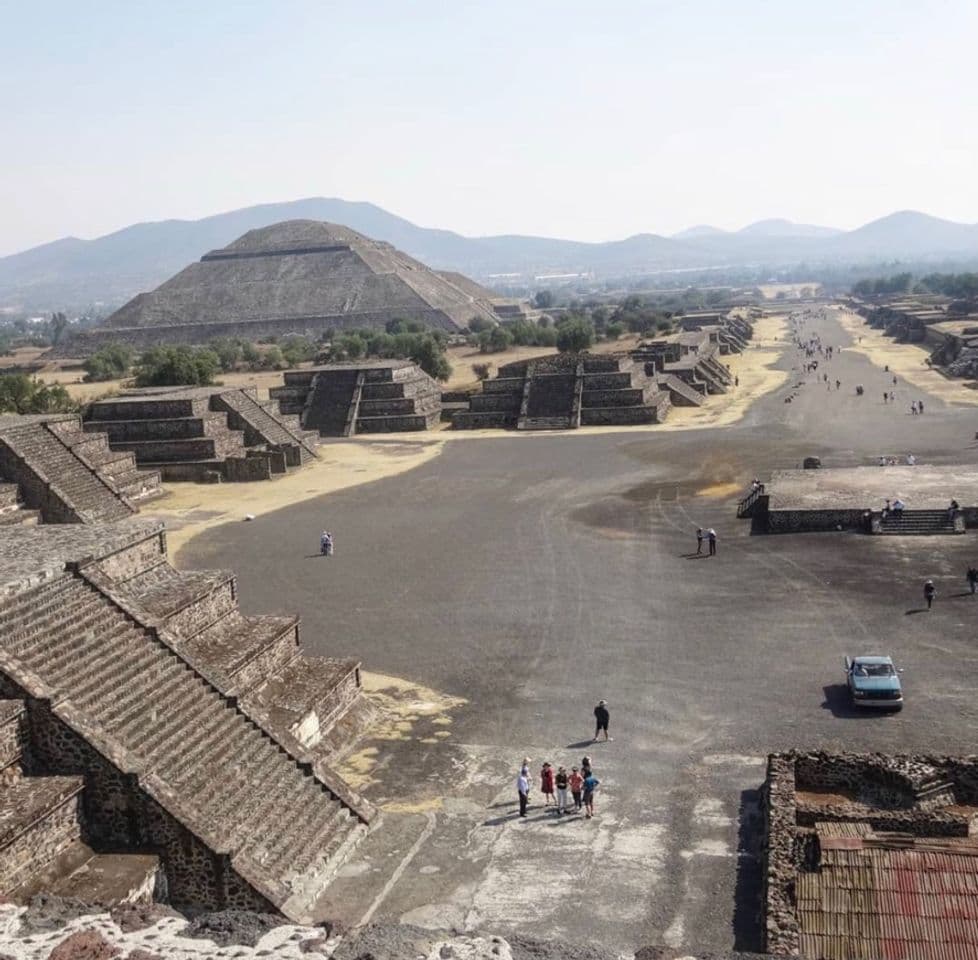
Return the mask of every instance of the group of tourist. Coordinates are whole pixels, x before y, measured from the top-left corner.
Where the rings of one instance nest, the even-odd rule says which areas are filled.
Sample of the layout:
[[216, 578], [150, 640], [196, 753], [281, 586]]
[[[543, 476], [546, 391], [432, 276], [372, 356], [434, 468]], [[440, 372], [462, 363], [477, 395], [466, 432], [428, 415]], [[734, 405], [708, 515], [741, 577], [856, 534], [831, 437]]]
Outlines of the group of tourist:
[[[563, 764], [556, 767], [549, 761], [544, 762], [540, 771], [540, 789], [544, 799], [544, 807], [554, 807], [555, 816], [584, 812], [587, 819], [594, 817], [594, 795], [600, 782], [594, 774], [591, 758], [585, 754], [579, 766], [572, 766], [569, 772]], [[519, 817], [527, 817], [531, 789], [530, 758], [524, 756], [516, 783], [519, 803]], [[605, 741], [613, 739], [609, 736], [610, 714], [606, 700], [601, 699], [594, 708], [595, 730], [593, 742], [597, 742], [602, 734]]]

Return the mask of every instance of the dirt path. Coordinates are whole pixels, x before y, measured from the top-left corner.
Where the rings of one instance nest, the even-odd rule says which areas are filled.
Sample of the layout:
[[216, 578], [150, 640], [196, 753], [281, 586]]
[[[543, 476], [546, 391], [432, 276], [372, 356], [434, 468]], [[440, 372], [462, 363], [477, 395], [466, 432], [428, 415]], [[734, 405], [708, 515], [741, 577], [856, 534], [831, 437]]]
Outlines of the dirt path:
[[964, 380], [948, 378], [938, 371], [925, 365], [929, 352], [924, 346], [917, 344], [899, 343], [885, 335], [882, 331], [869, 326], [858, 314], [840, 307], [834, 309], [841, 324], [853, 337], [853, 344], [845, 349], [863, 354], [873, 363], [881, 368], [888, 366], [891, 372], [914, 386], [952, 404], [978, 405], [978, 390], [967, 387]]

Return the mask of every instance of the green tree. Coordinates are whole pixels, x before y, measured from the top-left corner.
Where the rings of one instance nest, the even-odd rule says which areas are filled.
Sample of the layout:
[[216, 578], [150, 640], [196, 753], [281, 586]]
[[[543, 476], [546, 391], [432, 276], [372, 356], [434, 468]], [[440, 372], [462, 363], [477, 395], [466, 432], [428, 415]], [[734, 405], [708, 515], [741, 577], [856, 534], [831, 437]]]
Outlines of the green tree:
[[133, 361], [133, 351], [127, 344], [116, 342], [111, 342], [83, 361], [83, 367], [86, 371], [85, 382], [100, 382], [122, 378], [128, 375]]
[[146, 351], [140, 358], [136, 368], [136, 382], [138, 386], [191, 385], [207, 385], [213, 383], [216, 374], [220, 367], [220, 360], [215, 352], [207, 348], [196, 348], [185, 345], [167, 345], [154, 347]]
[[547, 309], [554, 306], [556, 298], [552, 290], [546, 289], [538, 291], [534, 296], [533, 301], [535, 307], [539, 309]]
[[605, 334], [608, 339], [615, 340], [619, 339], [623, 334], [625, 329], [622, 323], [612, 322], [606, 325], [605, 330]]
[[52, 315], [48, 325], [49, 337], [52, 345], [57, 345], [64, 337], [68, 327], [68, 320], [66, 316], [63, 312], [54, 312]]
[[[366, 351], [366, 341], [357, 333], [349, 333], [342, 335], [335, 344], [343, 357], [352, 360], [358, 359], [364, 356]], [[402, 334], [399, 336], [406, 336], [406, 334]]]
[[469, 331], [476, 334], [480, 333], [494, 326], [492, 322], [486, 318], [477, 315], [472, 317], [468, 325]]
[[272, 344], [264, 353], [261, 358], [261, 366], [265, 369], [279, 370], [285, 368], [286, 364], [282, 351], [277, 344]]
[[78, 407], [77, 403], [72, 399], [62, 384], [45, 384], [24, 374], [0, 375], [0, 413], [34, 414], [74, 412]]
[[513, 339], [508, 330], [500, 326], [496, 326], [489, 330], [483, 331], [479, 336], [479, 350], [484, 353], [501, 352], [510, 348], [513, 343]]
[[447, 381], [451, 375], [452, 369], [442, 346], [438, 339], [429, 335], [419, 338], [410, 357], [421, 369], [436, 380]]
[[226, 372], [233, 371], [242, 358], [243, 354], [243, 343], [239, 338], [231, 337], [215, 337], [209, 343], [209, 347], [218, 356], [221, 369]]
[[316, 346], [307, 338], [303, 336], [293, 336], [283, 341], [281, 345], [282, 354], [288, 366], [296, 366], [300, 363], [311, 359], [317, 354]]
[[556, 345], [559, 352], [574, 353], [585, 351], [595, 342], [595, 329], [589, 320], [581, 316], [572, 316], [557, 325]]

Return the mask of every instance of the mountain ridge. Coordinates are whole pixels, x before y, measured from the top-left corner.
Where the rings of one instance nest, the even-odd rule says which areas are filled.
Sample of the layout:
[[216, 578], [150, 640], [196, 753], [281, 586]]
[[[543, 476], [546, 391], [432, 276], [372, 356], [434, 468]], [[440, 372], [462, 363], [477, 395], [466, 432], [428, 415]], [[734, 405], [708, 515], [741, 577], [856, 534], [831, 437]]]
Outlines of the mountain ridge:
[[611, 278], [673, 270], [760, 264], [773, 266], [799, 262], [855, 262], [870, 259], [922, 259], [951, 255], [978, 258], [978, 224], [959, 223], [908, 210], [897, 211], [849, 231], [773, 219], [758, 221], [732, 233], [702, 224], [670, 237], [644, 232], [615, 241], [590, 242], [515, 234], [467, 237], [449, 230], [421, 227], [370, 202], [315, 197], [277, 203], [259, 204], [195, 220], [174, 219], [140, 222], [91, 240], [68, 236], [0, 258], [0, 304], [35, 310], [80, 309], [98, 301], [113, 306], [155, 287], [209, 251], [224, 246], [248, 231], [285, 220], [310, 219], [339, 223], [375, 239], [387, 242], [435, 269], [456, 271], [480, 280], [517, 273], [528, 283], [537, 275], [552, 273], [579, 273]]

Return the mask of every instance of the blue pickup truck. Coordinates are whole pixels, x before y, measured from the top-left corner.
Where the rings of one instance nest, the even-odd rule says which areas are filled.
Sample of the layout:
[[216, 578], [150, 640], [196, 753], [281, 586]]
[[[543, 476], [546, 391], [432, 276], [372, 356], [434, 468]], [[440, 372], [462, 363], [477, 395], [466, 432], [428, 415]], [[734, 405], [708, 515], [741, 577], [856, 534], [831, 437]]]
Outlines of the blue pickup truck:
[[898, 710], [903, 706], [903, 691], [899, 672], [895, 667], [890, 656], [871, 656], [845, 657], [847, 685], [853, 705], [857, 707], [868, 707]]

